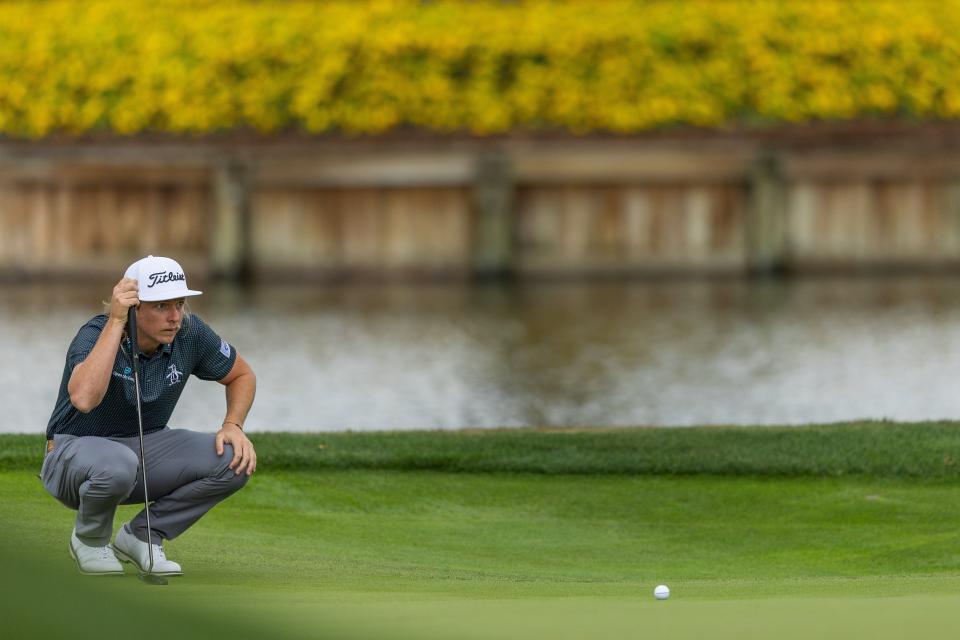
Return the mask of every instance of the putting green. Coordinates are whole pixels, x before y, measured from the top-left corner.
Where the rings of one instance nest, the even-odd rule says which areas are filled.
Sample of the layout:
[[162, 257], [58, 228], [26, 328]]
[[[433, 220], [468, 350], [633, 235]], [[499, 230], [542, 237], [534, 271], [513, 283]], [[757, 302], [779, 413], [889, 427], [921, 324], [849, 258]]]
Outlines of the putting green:
[[[889, 638], [950, 636], [955, 630], [955, 614], [960, 597], [945, 595], [923, 595], [888, 597], [856, 597], [838, 594], [832, 597], [779, 597], [758, 599], [704, 600], [682, 594], [666, 602], [656, 602], [646, 594], [636, 597], [478, 599], [433, 597], [412, 599], [401, 596], [347, 594], [312, 595], [303, 592], [262, 595], [256, 605], [249, 602], [246, 614], [252, 622], [279, 615], [285, 630], [296, 636], [324, 628], [339, 635], [361, 638], [625, 638], [629, 637], [696, 638]], [[807, 584], [815, 593], [824, 585]], [[937, 580], [935, 588], [947, 586]]]
[[[594, 475], [586, 476], [513, 473], [454, 473], [369, 470], [259, 472], [245, 490], [212, 512], [183, 537], [167, 544], [168, 555], [182, 563], [188, 575], [164, 587], [144, 587], [135, 578], [95, 579], [77, 577], [65, 547], [74, 514], [46, 495], [35, 476], [27, 471], [0, 472], [0, 525], [7, 554], [15, 553], [16, 578], [5, 577], [2, 617], [16, 622], [20, 637], [51, 637], [64, 622], [73, 634], [85, 614], [136, 623], [147, 605], [176, 627], [181, 637], [203, 637], [213, 630], [234, 637], [464, 638], [619, 638], [657, 633], [669, 638], [868, 637], [880, 638], [951, 632], [960, 594], [960, 488], [950, 483], [900, 479]], [[654, 601], [651, 590], [658, 583], [670, 584], [674, 595], [666, 602]], [[58, 595], [58, 616], [51, 619], [49, 599]], [[123, 507], [117, 521], [129, 518], [137, 507]], [[25, 550], [52, 549], [38, 560]]]

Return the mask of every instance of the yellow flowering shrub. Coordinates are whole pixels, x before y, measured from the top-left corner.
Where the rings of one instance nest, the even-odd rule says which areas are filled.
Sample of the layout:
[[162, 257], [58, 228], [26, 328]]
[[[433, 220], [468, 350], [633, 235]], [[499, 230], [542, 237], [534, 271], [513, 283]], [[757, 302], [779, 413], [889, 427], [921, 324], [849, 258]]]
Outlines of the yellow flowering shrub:
[[306, 2], [291, 0], [187, 0], [55, 1], [0, 2], [0, 135], [33, 137], [84, 132], [205, 134], [233, 130], [377, 133], [402, 127], [483, 134], [522, 130], [634, 132], [678, 124], [712, 128], [773, 123], [872, 118], [951, 119], [960, 117], [960, 4], [954, 2], [823, 0], [818, 2], [563, 0], [494, 1], [392, 0]]

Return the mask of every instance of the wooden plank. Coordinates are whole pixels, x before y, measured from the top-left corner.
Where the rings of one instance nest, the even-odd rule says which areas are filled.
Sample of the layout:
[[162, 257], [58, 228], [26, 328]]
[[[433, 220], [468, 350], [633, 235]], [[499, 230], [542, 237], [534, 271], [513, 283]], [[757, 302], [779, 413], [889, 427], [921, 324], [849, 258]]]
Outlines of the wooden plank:
[[644, 148], [629, 151], [603, 149], [583, 150], [569, 149], [565, 151], [532, 149], [515, 152], [512, 158], [517, 183], [546, 185], [599, 184], [634, 184], [640, 182], [716, 182], [743, 181], [749, 170], [752, 154], [742, 149], [692, 149], [688, 150]]
[[452, 154], [432, 153], [428, 154], [390, 154], [366, 156], [308, 157], [294, 160], [284, 159], [258, 165], [251, 176], [256, 187], [365, 187], [372, 188], [450, 186], [464, 186], [472, 183], [475, 175], [473, 155], [461, 153]]
[[339, 192], [328, 193], [315, 190], [310, 192], [311, 209], [313, 213], [310, 235], [313, 240], [312, 255], [312, 263], [322, 268], [335, 269], [341, 267], [342, 231], [343, 214], [342, 209], [342, 199]]
[[0, 225], [4, 232], [0, 238], [0, 253], [2, 253], [4, 263], [13, 267], [19, 267], [30, 266], [33, 261], [30, 249], [34, 248], [34, 239], [37, 235], [35, 229], [31, 224], [32, 218], [29, 214], [24, 189], [6, 188], [0, 187], [4, 195], [0, 203]]
[[515, 257], [521, 254], [535, 255], [554, 245], [558, 226], [554, 221], [559, 207], [558, 203], [559, 199], [555, 191], [550, 189], [527, 188], [518, 190], [517, 201], [517, 251]]
[[654, 215], [649, 189], [631, 187], [625, 189], [623, 202], [624, 212], [624, 234], [626, 246], [626, 255], [628, 263], [634, 263], [640, 261], [651, 252], [653, 247]]
[[352, 189], [345, 192], [344, 225], [344, 266], [351, 269], [368, 270], [381, 267], [384, 261], [381, 249], [382, 239], [385, 231], [382, 210], [383, 197], [380, 191], [372, 189]]
[[35, 195], [33, 208], [38, 216], [53, 217], [53, 237], [50, 243], [51, 267], [65, 268], [70, 262], [78, 262], [81, 256], [74, 256], [73, 240], [75, 236], [73, 231], [78, 227], [83, 227], [83, 210], [80, 205], [78, 189], [71, 189], [67, 192], [61, 192], [61, 197], [57, 199], [57, 204], [52, 211], [43, 205], [41, 187], [37, 186], [33, 190]]
[[585, 189], [577, 189], [568, 187], [562, 189], [563, 198], [560, 210], [562, 239], [555, 257], [559, 263], [573, 265], [589, 257], [593, 223], [596, 213], [596, 203], [592, 193]]
[[595, 253], [608, 259], [622, 259], [626, 254], [626, 244], [624, 200], [623, 188], [601, 188], [596, 193], [598, 209], [597, 220], [595, 224], [596, 249]]
[[283, 215], [283, 209], [286, 205], [286, 199], [293, 196], [289, 193], [278, 193], [272, 190], [261, 189], [251, 195], [251, 240], [252, 244], [251, 253], [268, 264], [274, 262], [281, 253], [276, 247], [286, 238], [288, 225], [277, 224], [278, 219]]
[[787, 212], [786, 256], [785, 261], [788, 266], [799, 264], [816, 252], [818, 237], [817, 232], [820, 204], [820, 193], [815, 184], [809, 180], [801, 179], [787, 186], [788, 199]]
[[948, 151], [919, 151], [907, 149], [880, 149], [849, 150], [825, 149], [803, 152], [782, 153], [783, 174], [789, 179], [845, 181], [871, 179], [895, 179], [909, 177], [934, 177], [943, 178], [960, 174], [960, 154]]
[[887, 207], [894, 219], [890, 241], [886, 246], [894, 258], [899, 261], [920, 258], [932, 247], [925, 246], [923, 230], [917, 225], [921, 224], [923, 200], [920, 185], [915, 181], [906, 182], [899, 180], [889, 184], [886, 193], [878, 194], [886, 197], [888, 201]]
[[684, 231], [684, 188], [676, 186], [659, 188], [658, 208], [659, 228], [659, 243], [657, 248], [660, 255], [678, 255], [683, 251], [685, 242]]
[[127, 165], [120, 166], [105, 164], [80, 165], [38, 161], [17, 163], [6, 160], [0, 163], [0, 182], [4, 183], [29, 181], [57, 185], [83, 186], [107, 184], [111, 185], [172, 186], [203, 186], [209, 184], [209, 171], [205, 168], [195, 168], [179, 166]]
[[953, 177], [938, 184], [936, 191], [936, 200], [942, 215], [943, 232], [941, 235], [942, 249], [945, 260], [960, 260], [960, 177]]
[[146, 197], [147, 204], [145, 217], [141, 222], [141, 232], [138, 252], [141, 256], [151, 254], [162, 253], [157, 240], [163, 237], [163, 213], [167, 205], [166, 200], [166, 193], [161, 187], [147, 190]]
[[712, 229], [711, 220], [711, 202], [707, 190], [703, 187], [693, 187], [685, 189], [684, 197], [684, 211], [683, 216], [685, 220], [684, 245], [684, 252], [688, 258], [695, 262], [700, 263], [709, 259]]
[[419, 189], [414, 194], [416, 209], [417, 237], [422, 238], [424, 242], [422, 249], [425, 258], [423, 266], [429, 269], [446, 270], [454, 269], [461, 270], [470, 264], [473, 251], [468, 223], [470, 216], [469, 199], [465, 190], [449, 188], [441, 189]]
[[273, 242], [279, 234], [275, 233], [271, 234], [263, 233], [269, 224], [268, 213], [276, 210], [275, 198], [272, 192], [268, 190], [260, 190], [251, 193], [251, 254], [260, 257], [269, 255]]
[[[713, 188], [714, 198], [713, 223], [713, 247], [715, 256], [724, 256], [742, 262], [745, 268], [749, 267], [746, 246], [746, 239], [743, 230], [747, 213], [747, 205], [746, 188], [742, 185], [730, 184]], [[786, 221], [782, 220], [784, 227], [782, 232], [785, 236]]]

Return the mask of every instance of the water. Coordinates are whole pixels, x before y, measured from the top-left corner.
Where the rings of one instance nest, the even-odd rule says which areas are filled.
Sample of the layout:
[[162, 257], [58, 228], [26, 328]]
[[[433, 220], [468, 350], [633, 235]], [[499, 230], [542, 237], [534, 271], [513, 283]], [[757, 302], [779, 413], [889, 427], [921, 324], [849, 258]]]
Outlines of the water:
[[[194, 309], [247, 358], [258, 375], [258, 396], [247, 424], [249, 430], [295, 430], [453, 429], [471, 427], [744, 424], [790, 424], [870, 418], [921, 420], [960, 417], [960, 395], [953, 390], [960, 374], [960, 279], [940, 278], [818, 279], [753, 283], [738, 280], [580, 283], [469, 286], [443, 285], [263, 286], [249, 290], [207, 285], [205, 295], [194, 300]], [[4, 409], [0, 432], [43, 432], [54, 402], [67, 346], [79, 326], [98, 311], [113, 282], [91, 284], [10, 286], [0, 288], [0, 380]], [[192, 379], [170, 424], [210, 431], [219, 427], [225, 405], [220, 385]]]

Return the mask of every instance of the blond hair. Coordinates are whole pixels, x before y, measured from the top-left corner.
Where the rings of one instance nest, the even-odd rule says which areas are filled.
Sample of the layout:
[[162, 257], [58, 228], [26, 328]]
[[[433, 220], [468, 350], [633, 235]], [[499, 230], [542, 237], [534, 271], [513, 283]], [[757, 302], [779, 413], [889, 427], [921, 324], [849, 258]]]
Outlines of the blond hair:
[[[184, 304], [182, 310], [183, 315], [180, 330], [181, 331], [189, 326], [190, 317], [193, 315], [188, 301], [184, 299]], [[102, 301], [103, 309], [103, 314], [109, 317], [112, 305], [110, 301]]]

